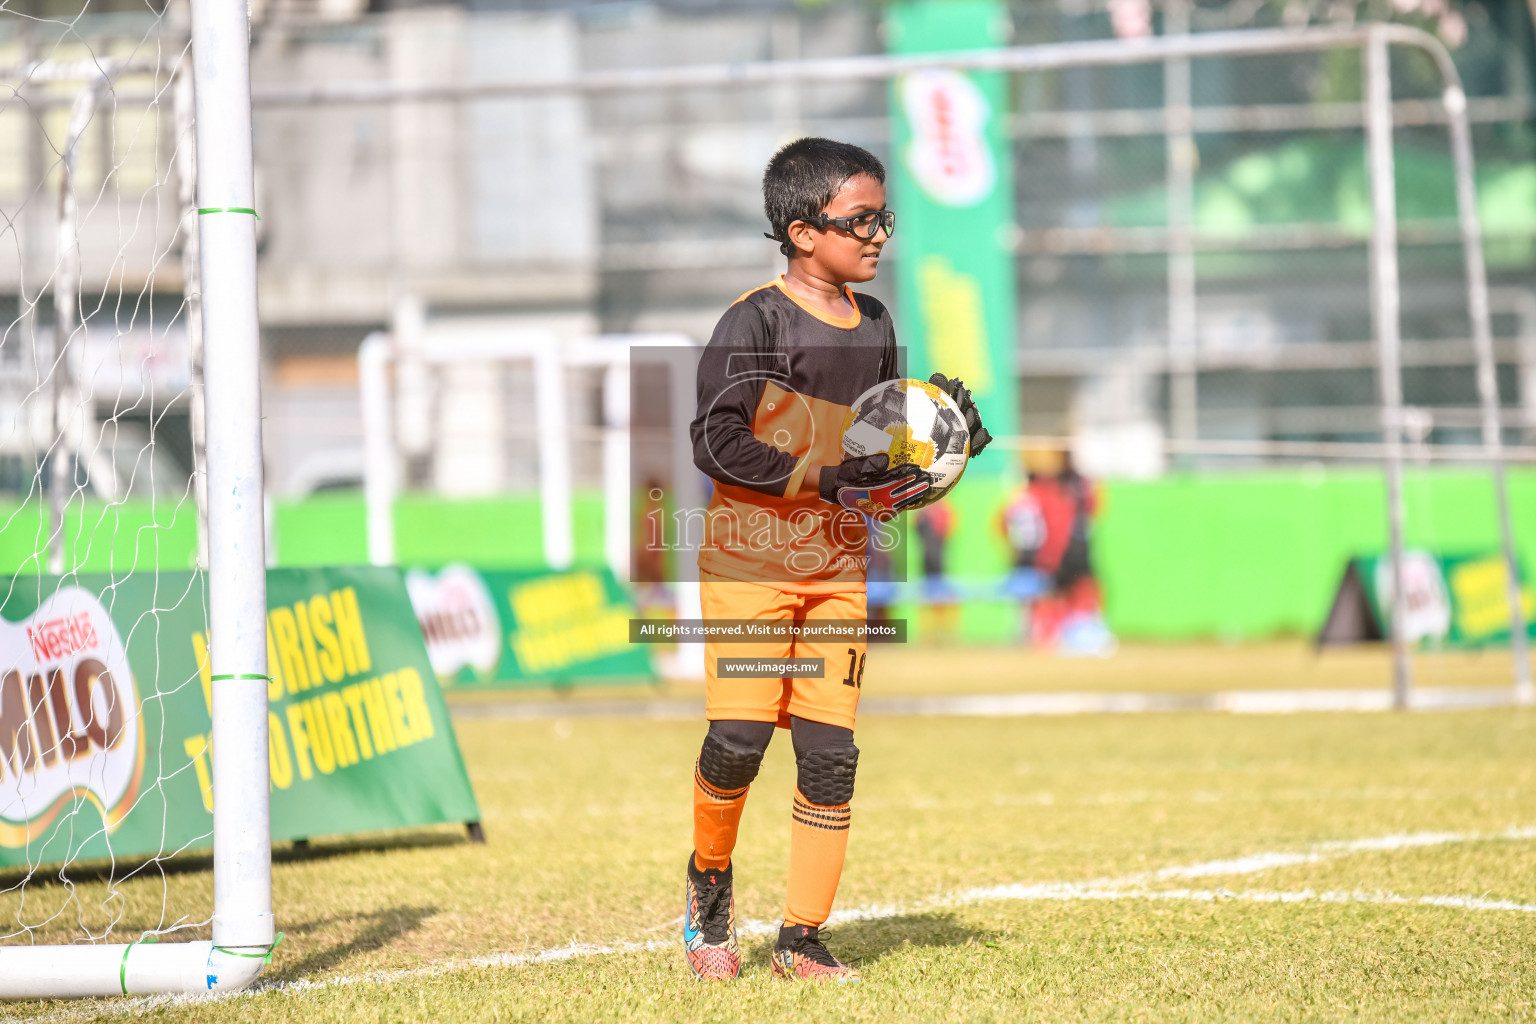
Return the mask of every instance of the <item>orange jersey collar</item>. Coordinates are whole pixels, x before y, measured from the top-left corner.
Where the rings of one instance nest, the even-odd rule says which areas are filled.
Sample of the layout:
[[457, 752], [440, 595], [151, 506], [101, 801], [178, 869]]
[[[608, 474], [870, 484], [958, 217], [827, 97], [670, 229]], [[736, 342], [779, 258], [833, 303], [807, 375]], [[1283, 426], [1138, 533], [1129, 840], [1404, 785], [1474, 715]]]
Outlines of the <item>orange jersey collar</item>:
[[781, 275], [772, 282], [781, 292], [798, 306], [819, 320], [831, 326], [844, 329], [851, 329], [858, 326], [862, 318], [861, 313], [850, 286], [845, 284], [844, 293], [854, 311], [848, 317], [836, 317], [816, 307], [789, 291], [786, 285], [784, 275]]

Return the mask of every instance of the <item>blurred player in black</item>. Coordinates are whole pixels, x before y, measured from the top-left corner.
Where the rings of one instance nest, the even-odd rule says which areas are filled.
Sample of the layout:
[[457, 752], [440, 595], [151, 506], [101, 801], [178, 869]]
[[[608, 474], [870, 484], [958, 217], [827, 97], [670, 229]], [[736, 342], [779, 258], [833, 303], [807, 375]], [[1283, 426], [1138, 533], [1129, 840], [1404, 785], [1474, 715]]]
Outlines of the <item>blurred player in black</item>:
[[949, 643], [957, 639], [955, 615], [958, 609], [958, 593], [946, 573], [947, 545], [954, 531], [955, 514], [947, 500], [941, 500], [918, 511], [915, 515], [915, 527], [921, 550], [922, 578], [922, 600], [928, 619], [923, 635], [924, 639], [940, 643]]

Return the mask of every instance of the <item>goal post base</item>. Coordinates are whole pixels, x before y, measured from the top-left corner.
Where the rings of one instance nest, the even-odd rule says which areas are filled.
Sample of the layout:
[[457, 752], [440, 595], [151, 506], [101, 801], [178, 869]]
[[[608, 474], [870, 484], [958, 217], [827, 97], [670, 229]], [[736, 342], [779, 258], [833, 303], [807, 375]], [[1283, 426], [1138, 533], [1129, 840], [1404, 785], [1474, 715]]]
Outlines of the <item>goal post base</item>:
[[269, 958], [271, 946], [234, 949], [214, 946], [213, 942], [163, 943], [149, 941], [124, 944], [85, 944], [0, 947], [0, 999], [82, 998], [127, 995], [214, 993], [235, 991], [247, 987], [258, 977]]

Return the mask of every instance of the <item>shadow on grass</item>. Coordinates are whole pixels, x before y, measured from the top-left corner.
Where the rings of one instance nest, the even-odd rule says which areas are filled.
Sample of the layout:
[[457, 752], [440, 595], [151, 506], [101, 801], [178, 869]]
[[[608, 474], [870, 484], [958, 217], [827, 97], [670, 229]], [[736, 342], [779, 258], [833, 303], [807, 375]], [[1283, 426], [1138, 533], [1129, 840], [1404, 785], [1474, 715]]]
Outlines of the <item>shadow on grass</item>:
[[296, 962], [264, 975], [271, 982], [287, 982], [328, 971], [337, 967], [353, 956], [376, 951], [419, 928], [423, 922], [439, 912], [436, 906], [404, 906], [351, 915], [341, 915], [285, 926], [284, 931], [295, 936], [305, 936], [336, 925], [356, 922], [360, 925], [352, 938], [313, 952]]
[[[305, 847], [285, 844], [272, 848], [272, 862], [278, 864], [318, 861], [356, 854], [411, 849], [427, 849], [469, 844], [469, 840], [459, 825], [452, 831], [442, 830], [330, 840], [316, 840]], [[213, 855], [205, 850], [164, 858], [144, 857], [75, 862], [68, 865], [62, 876], [71, 884], [115, 881], [120, 884], [133, 878], [163, 874], [167, 876], [212, 871]], [[24, 868], [0, 869], [0, 892], [25, 884], [30, 888], [62, 883], [58, 862], [40, 864], [31, 874]]]
[[[868, 966], [897, 951], [912, 947], [948, 947], [980, 944], [992, 938], [992, 934], [963, 923], [950, 912], [931, 912], [830, 925], [822, 929], [822, 937], [835, 956], [853, 966]], [[759, 947], [746, 958], [751, 961], [766, 961], [773, 939], [760, 940]]]

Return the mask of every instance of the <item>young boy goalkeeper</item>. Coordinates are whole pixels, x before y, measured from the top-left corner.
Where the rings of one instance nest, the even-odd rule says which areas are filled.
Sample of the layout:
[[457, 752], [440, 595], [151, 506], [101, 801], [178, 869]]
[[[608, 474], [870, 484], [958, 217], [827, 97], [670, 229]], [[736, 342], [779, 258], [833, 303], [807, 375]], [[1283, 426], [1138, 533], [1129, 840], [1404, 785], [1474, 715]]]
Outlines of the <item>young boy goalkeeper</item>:
[[[886, 454], [842, 460], [842, 421], [857, 397], [876, 384], [899, 376], [895, 334], [890, 314], [879, 302], [848, 287], [875, 278], [881, 250], [894, 228], [894, 214], [885, 208], [884, 168], [873, 155], [854, 145], [808, 137], [785, 146], [769, 162], [763, 180], [765, 211], [788, 264], [784, 275], [740, 297], [721, 318], [698, 366], [698, 412], [690, 428], [697, 467], [715, 480], [699, 561], [703, 617], [781, 624], [811, 620], [865, 621], [866, 512], [885, 519], [913, 505], [932, 483], [917, 465], [890, 466]], [[694, 848], [687, 870], [684, 940], [689, 966], [702, 980], [735, 978], [741, 963], [735, 932], [731, 858], [746, 797], [776, 726], [789, 728], [797, 761], [787, 901], [771, 964], [778, 977], [857, 980], [857, 973], [831, 955], [817, 933], [831, 908], [843, 866], [858, 753], [852, 731], [864, 668], [864, 640], [781, 640], [768, 644], [706, 644], [706, 733], [694, 777]], [[822, 658], [823, 675], [754, 677], [721, 671], [721, 659]], [[964, 385], [935, 374], [930, 381], [952, 395], [966, 417], [974, 456], [991, 440]]]

